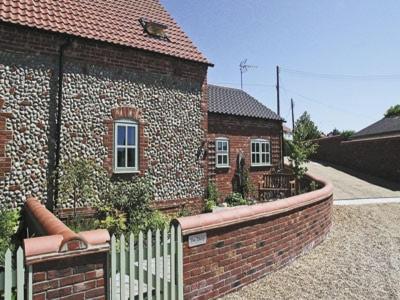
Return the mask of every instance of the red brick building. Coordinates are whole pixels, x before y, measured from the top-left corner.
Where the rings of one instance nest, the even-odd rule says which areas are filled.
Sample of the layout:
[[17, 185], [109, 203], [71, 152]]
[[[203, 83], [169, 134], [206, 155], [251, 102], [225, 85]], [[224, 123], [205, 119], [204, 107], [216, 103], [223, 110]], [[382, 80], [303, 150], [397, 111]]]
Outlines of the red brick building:
[[282, 118], [248, 94], [242, 90], [212, 85], [208, 85], [208, 116], [209, 160], [209, 179], [214, 180], [222, 198], [233, 192], [237, 178], [239, 158], [244, 164], [244, 168], [248, 170], [252, 184], [256, 187], [261, 178], [262, 174], [273, 166], [277, 166], [281, 164], [282, 157], [281, 152], [282, 126]]

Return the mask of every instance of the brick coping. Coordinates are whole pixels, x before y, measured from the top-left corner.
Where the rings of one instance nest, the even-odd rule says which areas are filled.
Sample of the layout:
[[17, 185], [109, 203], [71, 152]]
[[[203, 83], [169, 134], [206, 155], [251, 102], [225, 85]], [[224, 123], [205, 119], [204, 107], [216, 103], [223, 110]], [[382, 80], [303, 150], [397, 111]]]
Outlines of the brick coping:
[[26, 217], [29, 218], [28, 222], [34, 224], [37, 233], [43, 235], [36, 237], [26, 238], [23, 242], [26, 261], [41, 259], [60, 255], [67, 256], [74, 255], [83, 251], [90, 253], [94, 250], [97, 251], [100, 249], [109, 247], [110, 236], [108, 231], [104, 229], [99, 229], [75, 233], [48, 210], [35, 198], [30, 198], [25, 202]]
[[173, 220], [174, 223], [178, 223], [181, 227], [183, 236], [187, 235], [236, 224], [265, 217], [276, 215], [304, 207], [328, 198], [333, 195], [333, 186], [329, 181], [311, 174], [307, 172], [306, 176], [324, 186], [321, 189], [272, 202], [258, 204], [249, 206], [237, 207], [232, 209], [192, 216], [178, 218]]

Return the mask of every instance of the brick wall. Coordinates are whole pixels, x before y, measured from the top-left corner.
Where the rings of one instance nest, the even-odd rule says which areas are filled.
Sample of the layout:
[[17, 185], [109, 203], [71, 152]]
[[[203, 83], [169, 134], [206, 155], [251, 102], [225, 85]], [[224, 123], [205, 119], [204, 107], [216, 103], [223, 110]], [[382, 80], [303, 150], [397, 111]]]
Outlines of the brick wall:
[[249, 169], [252, 183], [257, 187], [263, 173], [271, 167], [251, 167], [251, 157], [250, 148], [252, 139], [260, 138], [270, 140], [271, 144], [271, 165], [279, 165], [281, 156], [281, 147], [280, 143], [281, 135], [281, 122], [259, 119], [210, 113], [208, 116], [208, 136], [210, 143], [214, 142], [216, 137], [225, 137], [229, 139], [229, 160], [230, 168], [216, 169], [214, 157], [209, 158], [210, 169], [209, 167], [210, 177], [214, 177], [218, 190], [221, 194], [222, 198], [226, 196], [232, 192], [232, 183], [235, 176], [237, 164], [237, 157], [241, 150], [245, 158], [245, 167]]
[[[188, 241], [189, 234], [184, 236], [184, 287], [185, 299], [214, 299], [239, 289], [257, 279], [277, 270], [290, 263], [297, 257], [305, 253], [315, 247], [324, 240], [330, 229], [332, 222], [332, 193], [328, 192], [323, 199], [310, 204], [288, 210], [288, 211], [244, 222], [237, 220], [233, 224], [208, 230], [201, 230], [198, 232], [206, 232], [207, 236], [206, 244], [189, 248]], [[213, 221], [209, 221], [205, 227], [212, 225]], [[219, 219], [210, 214], [211, 220]], [[278, 204], [279, 200], [271, 205]], [[185, 231], [185, 225], [181, 226]]]
[[338, 136], [314, 140], [319, 146], [317, 152], [313, 157], [314, 159], [331, 163], [375, 176], [380, 177], [399, 182], [400, 174], [400, 162], [399, 158], [400, 148], [400, 137], [383, 138], [379, 139], [353, 140], [345, 141], [344, 137]]
[[65, 300], [69, 299], [73, 300], [88, 299], [106, 299], [106, 282], [107, 252], [101, 253], [87, 255], [82, 255], [65, 259], [61, 253], [59, 258], [48, 262], [38, 263], [33, 265], [33, 300], [61, 299]]

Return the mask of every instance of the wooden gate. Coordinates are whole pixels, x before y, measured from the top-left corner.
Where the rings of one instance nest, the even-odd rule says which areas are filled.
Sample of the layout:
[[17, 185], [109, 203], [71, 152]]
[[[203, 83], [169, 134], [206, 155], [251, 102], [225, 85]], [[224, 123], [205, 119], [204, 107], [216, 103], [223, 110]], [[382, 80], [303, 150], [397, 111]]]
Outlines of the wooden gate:
[[109, 260], [109, 274], [110, 298], [113, 300], [137, 299], [141, 300], [148, 299], [176, 299], [183, 300], [183, 253], [181, 228], [172, 226], [163, 230], [149, 231], [144, 235], [141, 231], [137, 237], [132, 234], [126, 238], [123, 234], [117, 239], [114, 235], [111, 240], [111, 250]]

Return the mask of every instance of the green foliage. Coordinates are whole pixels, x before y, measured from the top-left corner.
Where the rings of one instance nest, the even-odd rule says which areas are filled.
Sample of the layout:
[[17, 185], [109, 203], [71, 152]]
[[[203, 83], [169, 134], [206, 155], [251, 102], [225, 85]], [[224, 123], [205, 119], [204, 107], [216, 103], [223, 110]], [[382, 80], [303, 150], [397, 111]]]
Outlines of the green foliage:
[[78, 232], [91, 230], [99, 228], [97, 225], [96, 221], [94, 218], [90, 218], [78, 216], [76, 216], [69, 220], [66, 220], [65, 223], [69, 228], [75, 232]]
[[[295, 130], [296, 132], [296, 128], [300, 127], [302, 132], [298, 132], [298, 136], [300, 133], [301, 135], [300, 139], [304, 141], [309, 140], [320, 138], [321, 134], [314, 122], [311, 119], [310, 115], [305, 111], [295, 123]], [[294, 132], [293, 134], [293, 139], [294, 137]]]
[[209, 199], [207, 199], [206, 198], [204, 207], [205, 212], [212, 212], [214, 207], [216, 206], [216, 203], [213, 201]]
[[342, 133], [336, 128], [334, 128], [330, 134], [334, 136], [340, 135]]
[[89, 160], [80, 159], [64, 163], [58, 172], [59, 172], [59, 197], [57, 205], [62, 205], [73, 201], [74, 207], [75, 209], [78, 204], [89, 203], [95, 203], [99, 202], [99, 198], [103, 190], [107, 188], [108, 179], [105, 170], [93, 161]]
[[355, 131], [353, 130], [345, 130], [341, 132], [341, 136], [342, 136], [347, 139], [351, 137], [351, 136], [355, 134]]
[[293, 140], [289, 143], [291, 143], [291, 152], [289, 157], [289, 161], [291, 162], [294, 173], [297, 179], [302, 179], [304, 175], [307, 171], [307, 167], [304, 165], [309, 161], [309, 157], [317, 151], [317, 145], [310, 141], [310, 134], [309, 136], [310, 129], [310, 125], [306, 122], [301, 122], [297, 121], [296, 124], [295, 130], [293, 133]]
[[109, 203], [104, 203], [97, 208], [97, 213], [95, 222], [96, 228], [106, 229], [111, 233], [109, 234], [114, 234], [118, 236], [127, 231], [127, 218], [125, 213], [119, 210], [114, 207]]
[[239, 193], [234, 193], [236, 192], [232, 193], [225, 199], [225, 202], [230, 206], [248, 205], [249, 203], [249, 201], [242, 197], [243, 196]]
[[15, 251], [14, 246], [12, 242], [14, 236], [18, 231], [20, 215], [17, 210], [11, 210], [7, 211], [1, 211], [0, 214], [0, 265], [4, 265], [4, 259], [5, 253], [9, 247], [11, 251]]
[[290, 156], [291, 152], [292, 152], [292, 147], [291, 149], [292, 145], [290, 140], [288, 140], [284, 139], [284, 156]]
[[252, 183], [250, 178], [250, 174], [248, 168], [243, 168], [242, 177], [241, 193], [244, 198], [249, 197], [253, 192], [254, 194], [255, 189], [254, 185]]
[[207, 186], [206, 196], [205, 203], [205, 212], [212, 212], [213, 208], [213, 207], [217, 206], [219, 194], [216, 186], [215, 183], [211, 182], [209, 182]]
[[146, 178], [140, 177], [133, 180], [124, 180], [112, 181], [103, 168], [92, 161], [88, 160], [76, 160], [63, 165], [59, 183], [60, 197], [61, 203], [66, 203], [73, 200], [74, 208], [79, 204], [88, 202], [94, 205], [98, 211], [93, 222], [87, 222], [78, 218], [75, 213], [70, 225], [74, 229], [79, 231], [83, 228], [91, 227], [108, 229], [113, 234], [120, 235], [121, 233], [132, 232], [137, 233], [141, 230], [146, 231], [149, 229], [163, 228], [169, 223], [169, 219], [161, 213], [154, 210], [151, 206], [151, 201], [153, 198], [153, 193], [152, 186]]
[[391, 117], [400, 116], [400, 104], [398, 104], [393, 106], [392, 106], [388, 109], [384, 115], [384, 116], [388, 118]]
[[132, 232], [136, 234], [140, 231], [146, 231], [150, 229], [162, 229], [169, 224], [169, 218], [158, 211], [155, 211], [150, 205], [153, 198], [153, 193], [152, 188], [147, 178], [141, 177], [131, 181], [122, 180], [110, 183], [107, 193], [103, 195], [100, 203], [97, 209], [99, 211], [98, 222], [98, 226], [102, 228], [108, 229], [111, 233], [120, 234], [124, 232]]
[[184, 206], [182, 206], [176, 215], [176, 217], [181, 217], [190, 216], [191, 214], [190, 210], [189, 210]]
[[157, 229], [162, 230], [169, 225], [169, 224], [171, 220], [168, 216], [164, 214], [159, 211], [155, 210], [150, 213], [144, 221], [143, 223], [138, 226], [133, 227], [133, 231], [131, 228], [131, 230], [134, 234], [138, 234], [140, 230], [141, 231], [147, 232], [149, 230], [155, 230]]

